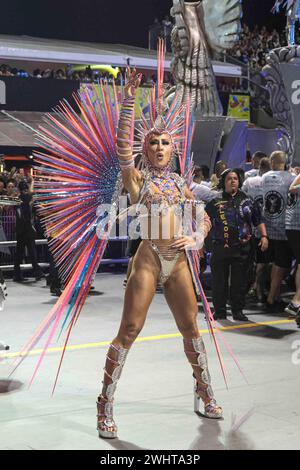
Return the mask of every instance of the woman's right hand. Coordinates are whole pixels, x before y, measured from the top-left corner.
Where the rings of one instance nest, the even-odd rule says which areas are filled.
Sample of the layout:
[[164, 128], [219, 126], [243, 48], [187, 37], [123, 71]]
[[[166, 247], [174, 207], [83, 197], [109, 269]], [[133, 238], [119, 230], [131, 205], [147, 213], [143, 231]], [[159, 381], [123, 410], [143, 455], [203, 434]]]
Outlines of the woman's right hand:
[[141, 81], [142, 77], [142, 73], [138, 74], [135, 68], [131, 71], [129, 66], [127, 66], [126, 72], [125, 85], [124, 90], [125, 94], [125, 98], [136, 96], [137, 89], [139, 88]]

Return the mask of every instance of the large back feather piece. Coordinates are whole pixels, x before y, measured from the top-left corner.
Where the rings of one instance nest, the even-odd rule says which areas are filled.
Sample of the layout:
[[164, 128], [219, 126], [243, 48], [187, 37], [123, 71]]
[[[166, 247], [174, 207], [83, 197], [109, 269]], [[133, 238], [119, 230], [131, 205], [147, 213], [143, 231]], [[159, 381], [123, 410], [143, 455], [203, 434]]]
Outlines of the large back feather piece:
[[31, 379], [33, 381], [49, 346], [57, 333], [67, 326], [67, 333], [60, 364], [54, 387], [55, 388], [62, 361], [72, 328], [77, 321], [106, 247], [109, 233], [109, 228], [104, 236], [98, 239], [97, 228], [107, 214], [100, 209], [101, 204], [111, 204], [118, 192], [119, 170], [116, 148], [116, 133], [119, 116], [119, 98], [115, 85], [112, 90], [106, 83], [100, 83], [100, 92], [93, 87], [87, 87], [75, 98], [79, 113], [74, 110], [66, 101], [61, 102], [54, 114], [45, 115], [46, 126], [41, 127], [38, 133], [38, 143], [43, 150], [35, 154], [35, 160], [40, 165], [36, 168], [38, 175], [35, 184], [36, 202], [50, 247], [65, 287], [63, 293], [33, 336], [23, 349], [15, 367], [19, 365], [50, 328], [50, 331]]

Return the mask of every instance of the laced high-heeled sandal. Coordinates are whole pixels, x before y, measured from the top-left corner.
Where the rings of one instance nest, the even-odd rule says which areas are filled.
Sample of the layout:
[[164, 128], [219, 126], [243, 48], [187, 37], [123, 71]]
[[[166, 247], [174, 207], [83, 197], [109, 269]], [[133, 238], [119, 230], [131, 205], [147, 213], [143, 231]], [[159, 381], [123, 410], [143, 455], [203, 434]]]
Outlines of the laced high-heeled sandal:
[[110, 439], [117, 438], [117, 433], [118, 429], [113, 418], [113, 412], [112, 403], [106, 398], [100, 395], [96, 403], [97, 405], [97, 428], [99, 437], [104, 438]]
[[[194, 391], [194, 409], [195, 413], [199, 413], [204, 416], [211, 419], [223, 419], [223, 412], [221, 407], [217, 405], [211, 385], [211, 379], [208, 368], [207, 356], [203, 340], [200, 336], [200, 338], [189, 340], [184, 339], [184, 347], [186, 355], [194, 370], [193, 376], [195, 380]], [[204, 404], [204, 411], [200, 411], [200, 399]], [[197, 363], [193, 362], [196, 358]]]
[[[204, 385], [195, 379], [194, 392], [194, 412], [198, 414], [198, 413], [203, 415], [208, 418], [213, 419], [223, 419], [223, 412], [221, 407], [217, 403], [213, 395], [208, 391], [212, 392], [210, 384], [208, 388], [203, 388], [207, 386]], [[200, 399], [204, 404], [204, 411], [200, 411]]]
[[[116, 345], [111, 344], [106, 357], [106, 362], [104, 370], [103, 390], [96, 403], [97, 407], [97, 428], [99, 437], [103, 438], [112, 439], [117, 437], [117, 427], [113, 418], [113, 408], [114, 394], [116, 389], [117, 383], [119, 379], [129, 350]], [[113, 370], [110, 375], [106, 369], [109, 363], [112, 364]], [[109, 354], [110, 352], [115, 355], [115, 359], [112, 359]], [[111, 382], [106, 383], [107, 379]]]

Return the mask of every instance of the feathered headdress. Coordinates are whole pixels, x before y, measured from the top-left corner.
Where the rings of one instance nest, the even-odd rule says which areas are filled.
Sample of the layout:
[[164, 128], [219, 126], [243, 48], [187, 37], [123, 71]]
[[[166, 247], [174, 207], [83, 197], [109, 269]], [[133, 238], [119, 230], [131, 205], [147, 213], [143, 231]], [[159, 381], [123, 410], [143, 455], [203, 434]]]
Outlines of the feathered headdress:
[[160, 38], [158, 42], [158, 54], [157, 83], [150, 93], [149, 112], [149, 119], [143, 112], [141, 122], [136, 131], [137, 138], [134, 144], [134, 152], [143, 154], [146, 160], [147, 165], [147, 147], [150, 139], [153, 134], [168, 134], [173, 145], [174, 151], [180, 158], [181, 173], [184, 175], [189, 171], [191, 164], [191, 144], [194, 131], [194, 121], [192, 118], [189, 105], [182, 106], [180, 95], [176, 95], [169, 107], [164, 97], [164, 69], [166, 48], [164, 40]]

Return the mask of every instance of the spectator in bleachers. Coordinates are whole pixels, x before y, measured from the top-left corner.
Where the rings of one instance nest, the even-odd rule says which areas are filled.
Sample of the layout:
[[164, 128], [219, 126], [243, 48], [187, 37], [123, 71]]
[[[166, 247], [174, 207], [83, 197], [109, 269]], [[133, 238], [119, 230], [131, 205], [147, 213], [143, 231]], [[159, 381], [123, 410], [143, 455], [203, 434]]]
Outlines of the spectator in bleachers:
[[42, 78], [42, 71], [38, 68], [39, 69], [35, 69], [33, 72], [33, 77], [38, 78]]
[[16, 197], [17, 193], [16, 185], [15, 184], [14, 180], [8, 180], [6, 187], [6, 192], [8, 197]]
[[62, 69], [58, 69], [55, 73], [54, 78], [59, 79], [66, 79], [66, 75], [64, 70]]
[[156, 50], [157, 48], [157, 42], [159, 37], [163, 37], [163, 30], [162, 25], [157, 17], [156, 19], [155, 17], [154, 23], [150, 26], [149, 31], [150, 39], [150, 43], [149, 45], [151, 50]]
[[[86, 67], [85, 71], [75, 72], [72, 70], [72, 66], [69, 63], [65, 68], [61, 68], [56, 70], [48, 68], [44, 70], [38, 68], [33, 71], [31, 76], [26, 70], [16, 68], [12, 69], [6, 64], [2, 64], [0, 67], [0, 76], [13, 77], [17, 77], [26, 78], [31, 77], [41, 79], [39, 78], [57, 79], [61, 80], [68, 79], [76, 80], [80, 81], [84, 83], [95, 83], [99, 81], [99, 79], [106, 79], [110, 83], [112, 80], [112, 75], [107, 72], [97, 71], [93, 71], [90, 66]], [[116, 81], [117, 84], [121, 84], [123, 79], [119, 76]], [[124, 75], [124, 71], [121, 71], [121, 75], [125, 76]], [[171, 77], [170, 80], [171, 83]]]
[[250, 65], [254, 69], [260, 69], [266, 65], [266, 56], [272, 49], [286, 45], [286, 36], [283, 30], [280, 35], [274, 28], [270, 33], [264, 25], [261, 30], [256, 25], [252, 32], [245, 23], [239, 41], [228, 53], [229, 56], [232, 56], [245, 63]]
[[6, 193], [6, 187], [4, 179], [0, 178], [0, 195], [5, 195]]
[[43, 74], [41, 74], [43, 79], [53, 78], [53, 70], [52, 70], [49, 68], [48, 68], [41, 73]]
[[0, 76], [7, 76], [5, 77], [13, 76], [12, 72], [11, 74], [11, 69], [8, 65], [4, 64], [3, 63], [0, 67]]
[[80, 81], [80, 76], [78, 72], [74, 72], [72, 76], [72, 79], [78, 81]]
[[170, 18], [167, 14], [162, 22], [163, 36], [165, 40], [167, 53], [172, 51], [171, 40], [171, 33], [173, 28], [173, 24]]

